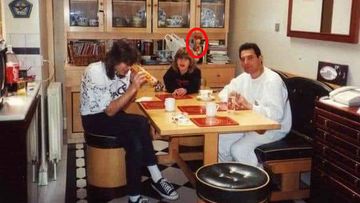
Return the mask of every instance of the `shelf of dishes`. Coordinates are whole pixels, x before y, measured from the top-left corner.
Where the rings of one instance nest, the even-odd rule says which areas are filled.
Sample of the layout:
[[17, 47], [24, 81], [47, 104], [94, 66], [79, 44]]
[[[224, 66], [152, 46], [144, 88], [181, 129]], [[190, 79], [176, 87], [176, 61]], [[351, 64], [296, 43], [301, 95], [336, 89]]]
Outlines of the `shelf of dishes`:
[[[191, 25], [191, 9], [192, 11], [191, 1], [158, 1], [158, 4], [147, 4], [148, 1], [144, 0], [140, 1], [120, 0], [113, 0], [111, 6], [110, 12], [112, 17], [111, 19], [112, 23], [109, 23], [115, 28], [147, 28], [147, 18], [153, 17], [150, 10], [157, 11], [157, 21], [153, 22], [156, 27], [161, 28], [189, 28]], [[74, 0], [70, 0], [70, 26], [81, 27], [96, 27], [100, 26], [99, 21], [103, 20], [104, 12], [110, 9], [101, 9], [103, 3], [90, 0], [85, 1]], [[225, 0], [217, 0], [215, 1], [200, 1], [199, 9], [200, 15], [200, 26], [204, 28], [224, 28], [225, 16]]]

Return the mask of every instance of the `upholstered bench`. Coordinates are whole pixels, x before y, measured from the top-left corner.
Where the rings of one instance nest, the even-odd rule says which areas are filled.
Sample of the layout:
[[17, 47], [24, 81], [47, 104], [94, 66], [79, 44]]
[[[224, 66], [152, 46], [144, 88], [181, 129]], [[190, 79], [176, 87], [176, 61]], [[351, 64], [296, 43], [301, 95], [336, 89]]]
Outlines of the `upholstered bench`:
[[266, 171], [259, 168], [239, 163], [218, 163], [202, 166], [196, 172], [196, 188], [198, 197], [202, 200], [206, 202], [229, 203], [235, 202], [250, 203], [267, 202], [269, 194], [270, 178]]
[[280, 175], [281, 181], [280, 179], [279, 191], [272, 191], [270, 200], [274, 201], [295, 199], [308, 198], [309, 196], [309, 188], [300, 188], [300, 176], [302, 172], [307, 172], [311, 171], [312, 143], [312, 138], [314, 133], [313, 116], [315, 100], [322, 96], [327, 96], [332, 89], [324, 83], [306, 78], [299, 77], [287, 78], [282, 77], [288, 90], [288, 97], [290, 102], [292, 114], [292, 128], [290, 133], [283, 139], [273, 143], [262, 145], [255, 149], [258, 159], [264, 164], [264, 168], [272, 174], [276, 175], [276, 174]]
[[125, 195], [125, 192], [121, 193], [120, 191], [125, 191], [120, 188], [126, 185], [126, 176], [125, 153], [124, 149], [120, 147], [120, 146], [115, 137], [110, 136], [93, 134], [85, 131], [86, 149], [86, 171], [88, 188], [87, 192], [89, 200], [93, 202], [105, 202], [120, 196]]

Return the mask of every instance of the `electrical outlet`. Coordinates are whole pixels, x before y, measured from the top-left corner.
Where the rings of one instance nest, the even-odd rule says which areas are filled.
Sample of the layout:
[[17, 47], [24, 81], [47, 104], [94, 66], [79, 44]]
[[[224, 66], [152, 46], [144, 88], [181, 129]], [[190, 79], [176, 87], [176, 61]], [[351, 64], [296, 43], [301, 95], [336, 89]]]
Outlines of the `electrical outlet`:
[[280, 30], [280, 23], [275, 23], [275, 32], [279, 32]]

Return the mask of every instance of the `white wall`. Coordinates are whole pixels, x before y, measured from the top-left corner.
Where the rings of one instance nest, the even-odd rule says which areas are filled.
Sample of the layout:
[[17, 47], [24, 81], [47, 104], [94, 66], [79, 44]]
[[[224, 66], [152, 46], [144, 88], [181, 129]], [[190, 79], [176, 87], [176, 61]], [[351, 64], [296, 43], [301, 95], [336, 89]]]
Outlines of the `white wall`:
[[[360, 44], [355, 44], [343, 43], [315, 40], [286, 37], [287, 20], [288, 0], [232, 0], [230, 20], [229, 49], [231, 59], [238, 64], [238, 51], [239, 45], [245, 42], [254, 42], [258, 44], [262, 51], [265, 65], [274, 68], [299, 75], [315, 79], [317, 74], [318, 61], [324, 61], [341, 64], [345, 64], [349, 65], [348, 85], [353, 85], [360, 86], [360, 77], [355, 77], [360, 75]], [[280, 31], [275, 33], [275, 23], [280, 23]]]
[[[13, 0], [6, 0], [1, 2], [3, 3], [2, 7], [4, 14], [3, 26], [5, 34], [6, 43], [11, 45], [15, 48], [40, 48], [40, 41], [39, 6], [39, 0], [27, 0], [33, 4], [32, 10], [29, 18], [14, 18], [9, 8], [9, 4]], [[42, 59], [40, 54], [18, 54], [17, 56], [20, 62], [21, 68], [32, 67], [28, 73], [28, 75], [36, 75], [36, 79], [38, 80], [42, 78], [42, 68], [41, 70], [42, 63]]]

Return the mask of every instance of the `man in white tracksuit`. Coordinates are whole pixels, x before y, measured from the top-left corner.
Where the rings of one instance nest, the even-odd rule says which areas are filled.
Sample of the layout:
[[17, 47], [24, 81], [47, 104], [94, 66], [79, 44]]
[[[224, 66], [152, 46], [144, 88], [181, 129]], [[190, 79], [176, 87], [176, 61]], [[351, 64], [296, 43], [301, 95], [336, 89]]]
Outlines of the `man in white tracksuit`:
[[220, 134], [219, 139], [219, 162], [225, 162], [234, 161], [256, 166], [261, 166], [257, 159], [256, 155], [254, 151], [256, 147], [282, 139], [289, 131], [291, 127], [291, 111], [286, 86], [278, 74], [263, 65], [263, 61], [260, 49], [255, 43], [246, 43], [240, 46], [239, 53], [240, 63], [244, 72], [232, 80], [219, 94], [220, 100], [227, 100], [230, 95], [235, 95], [235, 103], [238, 108], [246, 110], [253, 110], [281, 124], [281, 129], [275, 130], [268, 130], [263, 135], [256, 132], [252, 132], [225, 134]]

